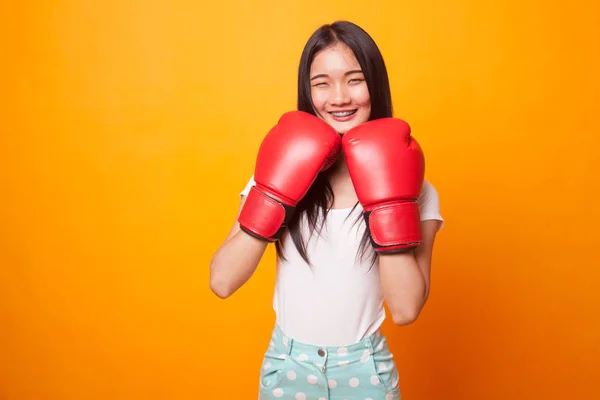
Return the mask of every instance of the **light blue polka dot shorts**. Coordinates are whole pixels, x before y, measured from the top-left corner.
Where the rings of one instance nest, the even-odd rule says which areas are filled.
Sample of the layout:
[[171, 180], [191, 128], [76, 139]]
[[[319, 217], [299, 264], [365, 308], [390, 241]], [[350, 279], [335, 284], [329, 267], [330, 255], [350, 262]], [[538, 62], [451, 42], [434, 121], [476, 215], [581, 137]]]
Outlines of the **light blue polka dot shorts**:
[[277, 399], [292, 400], [401, 400], [399, 378], [393, 356], [387, 346], [386, 339], [379, 331], [352, 345], [341, 347], [322, 347], [301, 343], [285, 335], [280, 327], [276, 325], [268, 348], [265, 354], [260, 376], [259, 400], [273, 400]]

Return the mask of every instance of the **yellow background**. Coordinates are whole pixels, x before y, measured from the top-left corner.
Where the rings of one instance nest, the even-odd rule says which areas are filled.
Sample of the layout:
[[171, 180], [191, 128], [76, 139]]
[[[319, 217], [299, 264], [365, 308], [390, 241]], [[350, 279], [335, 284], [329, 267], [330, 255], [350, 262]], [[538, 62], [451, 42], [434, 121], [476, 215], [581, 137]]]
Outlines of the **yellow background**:
[[417, 323], [401, 328], [384, 323], [400, 371], [403, 396], [407, 400], [594, 399], [600, 377], [599, 210], [600, 6], [596, 0], [560, 2], [526, 0], [490, 1], [267, 1], [209, 2], [187, 1], [46, 1], [3, 2], [1, 9], [3, 104], [0, 113], [0, 400], [163, 399], [255, 399], [259, 369], [274, 320], [271, 304], [274, 276], [272, 247], [250, 283], [224, 302], [211, 293], [208, 284], [210, 259], [234, 221], [240, 191], [251, 174], [260, 140], [281, 114], [295, 107], [297, 65], [303, 45], [319, 24], [347, 18], [363, 26], [379, 44], [389, 69], [396, 116], [408, 120], [427, 155], [427, 178], [438, 189], [446, 225], [439, 235], [433, 258], [431, 296]]

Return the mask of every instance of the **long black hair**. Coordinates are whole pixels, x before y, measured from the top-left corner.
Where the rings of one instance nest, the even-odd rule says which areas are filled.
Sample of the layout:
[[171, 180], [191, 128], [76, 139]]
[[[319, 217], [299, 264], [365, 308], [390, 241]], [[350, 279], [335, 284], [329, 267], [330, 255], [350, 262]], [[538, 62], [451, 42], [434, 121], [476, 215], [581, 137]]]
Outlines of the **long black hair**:
[[[348, 46], [354, 54], [364, 74], [369, 93], [371, 106], [370, 120], [388, 117], [392, 117], [393, 113], [390, 86], [386, 67], [379, 48], [369, 34], [359, 26], [349, 21], [337, 21], [331, 24], [323, 25], [313, 33], [307, 42], [301, 55], [298, 72], [298, 92], [297, 109], [316, 116], [311, 94], [310, 73], [311, 65], [317, 53], [338, 43], [342, 43]], [[302, 236], [300, 224], [301, 218], [304, 214], [311, 235], [321, 230], [334, 199], [333, 191], [329, 181], [329, 176], [333, 168], [326, 171], [319, 174], [306, 194], [298, 204], [292, 220], [288, 223], [288, 229], [292, 240], [299, 253], [307, 264], [311, 264], [307, 254], [307, 238]], [[376, 257], [371, 248], [368, 230], [364, 230], [358, 254], [361, 258], [367, 254], [371, 254], [373, 263]], [[282, 244], [278, 241], [276, 247], [279, 257], [284, 258]], [[355, 222], [362, 221], [362, 217]]]

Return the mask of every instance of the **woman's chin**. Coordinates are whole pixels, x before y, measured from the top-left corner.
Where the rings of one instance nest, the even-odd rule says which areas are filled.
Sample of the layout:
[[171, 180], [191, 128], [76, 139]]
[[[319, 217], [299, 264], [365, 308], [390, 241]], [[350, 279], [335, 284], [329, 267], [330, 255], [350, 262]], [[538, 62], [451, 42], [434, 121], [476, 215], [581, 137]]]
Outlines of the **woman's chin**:
[[355, 123], [351, 124], [343, 123], [333, 123], [332, 126], [339, 134], [343, 136], [345, 134], [353, 128], [359, 125]]
[[336, 119], [331, 119], [327, 121], [340, 135], [344, 135], [352, 129], [360, 125], [361, 125], [362, 122], [366, 122], [359, 118], [356, 118], [351, 120], [343, 122], [339, 121], [334, 120]]

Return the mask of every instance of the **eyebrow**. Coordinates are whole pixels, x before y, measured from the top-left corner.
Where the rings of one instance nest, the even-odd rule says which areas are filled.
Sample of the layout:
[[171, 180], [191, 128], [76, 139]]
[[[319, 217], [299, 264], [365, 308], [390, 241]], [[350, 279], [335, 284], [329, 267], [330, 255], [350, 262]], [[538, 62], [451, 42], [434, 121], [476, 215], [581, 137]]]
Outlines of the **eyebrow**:
[[[361, 73], [364, 71], [360, 70], [351, 70], [344, 73], [345, 76], [350, 75], [356, 73]], [[311, 81], [319, 78], [328, 77], [328, 75], [326, 74], [317, 74], [310, 79]]]

